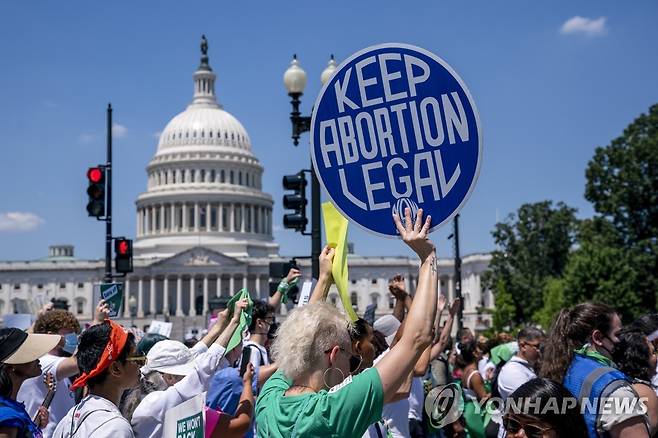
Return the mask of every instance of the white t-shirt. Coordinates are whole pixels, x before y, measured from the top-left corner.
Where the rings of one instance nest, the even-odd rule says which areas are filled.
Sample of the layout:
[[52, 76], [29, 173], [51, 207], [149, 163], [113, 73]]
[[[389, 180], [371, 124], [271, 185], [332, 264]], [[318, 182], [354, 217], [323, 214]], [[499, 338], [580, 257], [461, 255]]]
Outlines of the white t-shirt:
[[[43, 376], [50, 372], [56, 379], [58, 366], [66, 358], [48, 354], [39, 359], [42, 369], [42, 375], [37, 377], [25, 380], [21, 386], [17, 395], [17, 400], [24, 403], [26, 411], [31, 418], [34, 418], [47, 393], [47, 389], [43, 381]], [[71, 383], [68, 377], [57, 381], [56, 391], [49, 409], [49, 424], [42, 430], [44, 438], [51, 438], [57, 424], [75, 404], [74, 393], [69, 390]]]
[[248, 340], [243, 342], [243, 348], [249, 347], [251, 351], [250, 356], [250, 362], [254, 367], [255, 369], [263, 365], [269, 365], [270, 363], [269, 357], [266, 348], [252, 341]]
[[[407, 438], [410, 436], [409, 427], [409, 399], [407, 398], [392, 403], [384, 404], [382, 414], [382, 418], [388, 428], [391, 436], [395, 438]], [[374, 360], [374, 364], [377, 364], [390, 350], [388, 349]], [[374, 433], [374, 427], [372, 424], [364, 436], [378, 436], [371, 434]]]
[[651, 382], [657, 395], [658, 395], [658, 364], [657, 362], [656, 370], [656, 374], [652, 377]]
[[423, 379], [420, 377], [413, 377], [411, 385], [410, 394], [408, 399], [409, 403], [409, 413], [408, 418], [417, 420], [422, 421], [422, 407], [424, 403], [424, 396]]
[[498, 390], [503, 401], [507, 399], [507, 397], [519, 387], [525, 383], [537, 377], [535, 373], [530, 366], [527, 361], [517, 356], [513, 356], [502, 368], [498, 376]]
[[82, 399], [80, 403], [72, 408], [57, 425], [52, 438], [134, 438], [133, 431], [129, 423], [121, 414], [117, 406], [108, 400], [94, 395], [90, 395]]
[[141, 438], [147, 437], [152, 438], [162, 437], [163, 424], [166, 411], [182, 403], [207, 390], [213, 375], [227, 362], [222, 360], [226, 349], [214, 343], [206, 352], [197, 356], [194, 363], [196, 372], [188, 375], [177, 383], [163, 391], [155, 391], [148, 394], [140, 403], [135, 410], [132, 417], [132, 424], [136, 437]]

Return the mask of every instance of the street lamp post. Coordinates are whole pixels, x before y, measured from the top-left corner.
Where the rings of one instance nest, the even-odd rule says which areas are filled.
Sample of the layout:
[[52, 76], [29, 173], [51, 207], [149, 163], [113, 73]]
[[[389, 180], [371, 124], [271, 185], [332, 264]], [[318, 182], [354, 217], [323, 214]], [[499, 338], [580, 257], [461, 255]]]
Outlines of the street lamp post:
[[131, 327], [134, 326], [134, 319], [136, 315], [137, 311], [137, 308], [138, 304], [136, 299], [132, 294], [128, 300], [128, 302], [131, 320]]
[[[299, 145], [299, 138], [301, 134], [310, 130], [311, 120], [311, 116], [302, 116], [300, 110], [301, 97], [306, 86], [307, 80], [306, 72], [302, 69], [296, 55], [294, 55], [290, 65], [284, 74], [284, 84], [291, 99], [292, 110], [290, 117], [292, 128], [292, 139], [295, 146]], [[312, 274], [313, 278], [319, 278], [319, 257], [321, 250], [321, 228], [320, 205], [320, 184], [311, 162], [310, 170], [311, 174], [311, 234], [312, 246], [311, 250], [312, 270]], [[328, 64], [322, 73], [320, 78], [323, 85], [336, 70], [336, 63], [332, 54]]]

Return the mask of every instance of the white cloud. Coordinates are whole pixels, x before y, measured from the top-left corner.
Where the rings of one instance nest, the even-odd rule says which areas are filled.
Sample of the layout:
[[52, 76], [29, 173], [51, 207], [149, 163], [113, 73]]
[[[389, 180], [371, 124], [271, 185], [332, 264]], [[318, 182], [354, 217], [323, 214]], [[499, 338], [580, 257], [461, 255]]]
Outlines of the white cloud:
[[126, 127], [123, 125], [116, 123], [114, 123], [112, 127], [112, 132], [113, 136], [117, 138], [121, 138], [125, 137], [128, 131]]
[[598, 36], [607, 34], [606, 21], [606, 17], [600, 17], [595, 19], [586, 17], [574, 16], [563, 23], [560, 29], [560, 33], [567, 35], [570, 34], [580, 34], [588, 36]]
[[96, 136], [92, 134], [83, 133], [78, 136], [78, 140], [80, 143], [84, 143], [84, 144], [93, 142], [96, 138]]
[[12, 231], [29, 231], [38, 227], [44, 223], [43, 219], [33, 213], [25, 212], [9, 212], [5, 213], [0, 213], [0, 232], [5, 231], [11, 232]]

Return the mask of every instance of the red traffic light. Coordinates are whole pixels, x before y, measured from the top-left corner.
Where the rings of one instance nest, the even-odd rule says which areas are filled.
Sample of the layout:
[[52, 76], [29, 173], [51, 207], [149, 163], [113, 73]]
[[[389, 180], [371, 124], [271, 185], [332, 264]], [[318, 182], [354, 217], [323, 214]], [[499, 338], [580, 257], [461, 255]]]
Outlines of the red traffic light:
[[127, 255], [129, 252], [129, 245], [127, 241], [125, 240], [121, 240], [117, 242], [117, 253], [120, 255]]
[[99, 167], [88, 168], [87, 176], [90, 182], [93, 183], [98, 183], [102, 181], [104, 177], [104, 172], [102, 171], [104, 170]]

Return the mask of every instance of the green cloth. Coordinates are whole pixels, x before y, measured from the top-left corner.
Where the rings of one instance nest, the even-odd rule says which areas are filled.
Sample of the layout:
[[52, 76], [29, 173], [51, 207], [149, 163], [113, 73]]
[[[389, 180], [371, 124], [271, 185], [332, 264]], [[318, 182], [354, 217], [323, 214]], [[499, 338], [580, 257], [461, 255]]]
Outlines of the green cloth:
[[286, 303], [288, 299], [288, 293], [290, 289], [291, 288], [295, 285], [296, 285], [299, 280], [299, 277], [293, 279], [289, 284], [286, 279], [287, 278], [283, 278], [280, 282], [277, 288], [277, 289], [282, 295], [282, 303]]
[[291, 387], [292, 383], [280, 370], [267, 380], [258, 397], [256, 407], [256, 417], [258, 437], [267, 438], [284, 438], [293, 437], [293, 429], [295, 433], [294, 438], [309, 437], [345, 438], [360, 437], [367, 431], [369, 426], [381, 419], [384, 396], [382, 384], [378, 371], [374, 368], [370, 368], [353, 377], [349, 377], [341, 384], [328, 391], [324, 390], [291, 396], [284, 396], [285, 391]]
[[575, 350], [574, 352], [591, 358], [595, 360], [605, 366], [617, 368], [616, 364], [609, 358], [598, 352], [594, 350], [592, 350], [590, 344], [586, 344], [579, 349]]
[[490, 350], [490, 360], [494, 365], [498, 365], [502, 361], [507, 362], [517, 353], [519, 349], [517, 341], [513, 341], [508, 343], [502, 344], [495, 347]]
[[228, 353], [240, 343], [242, 339], [243, 333], [251, 324], [252, 316], [253, 302], [247, 289], [242, 289], [232, 297], [227, 304], [227, 308], [229, 309], [229, 318], [232, 318], [235, 307], [235, 303], [242, 298], [247, 298], [248, 302], [247, 308], [241, 313], [239, 325], [233, 334], [227, 346], [226, 351]]

